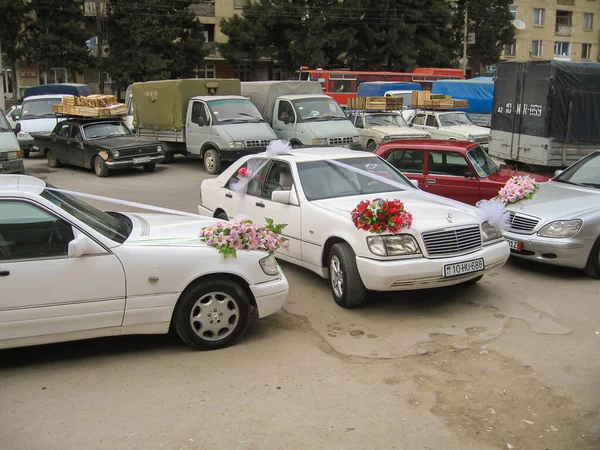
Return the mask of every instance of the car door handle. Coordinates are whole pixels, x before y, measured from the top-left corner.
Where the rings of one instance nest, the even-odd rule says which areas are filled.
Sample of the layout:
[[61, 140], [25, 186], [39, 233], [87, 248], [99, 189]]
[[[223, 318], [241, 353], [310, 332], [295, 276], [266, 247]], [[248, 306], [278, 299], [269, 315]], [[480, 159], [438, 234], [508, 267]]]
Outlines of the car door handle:
[[228, 193], [226, 193], [225, 196], [227, 198], [233, 198], [232, 194]]
[[264, 208], [265, 206], [266, 205], [262, 202], [256, 202], [255, 205], [259, 207]]
[[274, 128], [274, 130], [279, 131], [283, 131], [283, 129], [278, 128]]
[[4, 270], [5, 271], [0, 271], [0, 277], [5, 276], [6, 276], [10, 275], [10, 271]]
[[426, 179], [426, 183], [434, 184], [436, 183], [436, 179]]

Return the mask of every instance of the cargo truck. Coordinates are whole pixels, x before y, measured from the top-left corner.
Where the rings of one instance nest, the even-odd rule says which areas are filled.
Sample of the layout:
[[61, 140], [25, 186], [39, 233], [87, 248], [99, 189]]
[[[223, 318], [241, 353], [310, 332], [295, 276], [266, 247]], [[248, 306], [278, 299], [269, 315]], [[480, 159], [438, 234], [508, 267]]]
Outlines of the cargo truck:
[[233, 161], [248, 154], [263, 152], [271, 141], [277, 138], [271, 127], [267, 124], [252, 102], [240, 95], [240, 81], [236, 79], [179, 79], [134, 83], [131, 87], [131, 102], [133, 106], [133, 125], [139, 137], [156, 139], [163, 145], [166, 162], [172, 162], [176, 153], [198, 157], [203, 159], [205, 170], [210, 174], [217, 174], [221, 172], [222, 162]]
[[527, 166], [531, 169], [554, 168], [558, 169], [566, 167], [600, 147], [600, 129], [598, 122], [600, 115], [600, 64], [559, 61], [531, 61], [527, 62], [503, 62], [498, 65], [492, 114], [489, 154], [517, 166]]
[[242, 94], [252, 101], [280, 139], [289, 141], [293, 147], [328, 146], [345, 147], [358, 150], [361, 148], [358, 132], [346, 116], [339, 105], [332, 97], [322, 94], [322, 88], [319, 82], [303, 81], [263, 81], [259, 82], [242, 82]]

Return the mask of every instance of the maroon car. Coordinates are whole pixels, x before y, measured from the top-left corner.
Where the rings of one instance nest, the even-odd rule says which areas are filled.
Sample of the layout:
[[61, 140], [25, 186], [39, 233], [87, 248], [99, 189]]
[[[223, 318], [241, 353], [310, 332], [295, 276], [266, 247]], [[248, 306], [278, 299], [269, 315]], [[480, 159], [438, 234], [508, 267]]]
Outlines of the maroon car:
[[495, 196], [508, 179], [515, 175], [528, 175], [540, 182], [549, 181], [549, 177], [510, 169], [498, 166], [476, 142], [467, 142], [440, 140], [402, 140], [385, 143], [379, 146], [375, 153], [393, 165], [411, 180], [417, 180], [421, 189], [434, 194], [450, 198], [473, 205], [481, 199], [489, 199]]

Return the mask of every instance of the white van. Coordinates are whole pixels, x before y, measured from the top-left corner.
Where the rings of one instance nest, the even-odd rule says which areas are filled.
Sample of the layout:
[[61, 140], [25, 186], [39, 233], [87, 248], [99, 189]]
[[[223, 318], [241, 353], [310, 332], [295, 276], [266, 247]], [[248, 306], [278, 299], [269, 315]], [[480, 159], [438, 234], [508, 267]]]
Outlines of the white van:
[[0, 109], [0, 174], [11, 173], [24, 173], [24, 166], [22, 157], [22, 153], [19, 147], [19, 144], [11, 127], [3, 112]]
[[53, 131], [57, 123], [64, 119], [58, 117], [52, 110], [52, 105], [61, 103], [66, 94], [51, 94], [47, 95], [31, 96], [24, 99], [21, 108], [21, 112], [15, 129], [22, 149], [24, 158], [28, 158], [31, 151], [37, 151], [37, 149], [33, 144], [34, 138], [36, 133], [48, 133]]

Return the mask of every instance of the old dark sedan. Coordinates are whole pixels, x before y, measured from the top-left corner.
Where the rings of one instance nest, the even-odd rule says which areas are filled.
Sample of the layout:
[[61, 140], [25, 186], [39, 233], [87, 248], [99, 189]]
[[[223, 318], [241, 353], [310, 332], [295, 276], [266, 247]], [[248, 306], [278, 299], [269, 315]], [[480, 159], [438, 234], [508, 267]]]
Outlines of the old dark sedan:
[[111, 169], [117, 169], [142, 166], [145, 172], [153, 172], [156, 165], [164, 159], [163, 147], [155, 141], [135, 137], [126, 125], [119, 119], [96, 119], [70, 118], [57, 124], [53, 131], [48, 134], [39, 134], [35, 136], [35, 146], [46, 155], [49, 167], [57, 167], [64, 163], [93, 169], [98, 177], [106, 177]]

